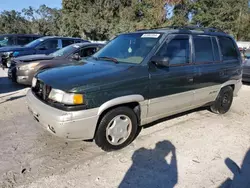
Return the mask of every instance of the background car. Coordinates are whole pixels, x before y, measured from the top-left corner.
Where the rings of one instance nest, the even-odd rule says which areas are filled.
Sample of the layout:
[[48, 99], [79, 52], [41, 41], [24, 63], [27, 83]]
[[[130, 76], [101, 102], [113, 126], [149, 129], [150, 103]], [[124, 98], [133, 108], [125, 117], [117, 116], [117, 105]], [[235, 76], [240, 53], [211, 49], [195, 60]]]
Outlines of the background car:
[[49, 55], [34, 55], [24, 56], [12, 59], [11, 67], [9, 68], [8, 73], [8, 77], [13, 80], [12, 81], [20, 83], [20, 84], [31, 85], [32, 79], [37, 71], [46, 69], [58, 66], [61, 66], [66, 64], [75, 63], [75, 60], [78, 61], [85, 57], [91, 56], [101, 48], [105, 45], [104, 44], [94, 43], [76, 43], [78, 44], [73, 44], [63, 48]]
[[2, 65], [6, 67], [10, 67], [10, 58], [14, 57], [25, 56], [23, 55], [42, 54], [50, 54], [62, 48], [75, 43], [88, 42], [90, 42], [89, 41], [78, 38], [63, 37], [51, 36], [46, 36], [48, 37], [43, 37], [33, 41], [29, 43], [22, 47], [6, 47], [0, 48], [0, 53], [4, 54], [4, 56], [2, 56]]
[[22, 46], [27, 44], [34, 40], [38, 39], [39, 38], [43, 37], [42, 35], [30, 34], [7, 34], [3, 35], [0, 35], [0, 47], [13, 46]]
[[246, 50], [248, 51], [245, 51], [244, 56], [243, 66], [243, 70], [242, 81], [245, 82], [250, 82], [250, 50]]

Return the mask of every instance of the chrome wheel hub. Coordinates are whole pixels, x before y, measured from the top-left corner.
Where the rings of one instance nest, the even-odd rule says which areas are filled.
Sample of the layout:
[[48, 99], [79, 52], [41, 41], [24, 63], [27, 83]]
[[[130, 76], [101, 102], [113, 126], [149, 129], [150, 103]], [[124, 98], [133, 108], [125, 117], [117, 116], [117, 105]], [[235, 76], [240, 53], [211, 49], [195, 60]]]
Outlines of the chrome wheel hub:
[[106, 138], [109, 143], [113, 145], [119, 145], [125, 142], [128, 138], [131, 133], [132, 128], [132, 124], [131, 120], [128, 116], [124, 115], [117, 115], [110, 121], [106, 129]]

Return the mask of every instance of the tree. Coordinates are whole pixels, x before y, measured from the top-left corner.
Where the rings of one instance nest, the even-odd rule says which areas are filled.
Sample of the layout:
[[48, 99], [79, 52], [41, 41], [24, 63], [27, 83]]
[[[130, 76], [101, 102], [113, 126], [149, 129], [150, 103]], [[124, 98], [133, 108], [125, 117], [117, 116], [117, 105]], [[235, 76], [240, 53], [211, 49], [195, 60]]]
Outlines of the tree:
[[237, 0], [239, 1], [231, 0], [198, 0], [194, 2], [192, 6], [193, 16], [192, 22], [193, 24], [205, 27], [213, 27], [218, 28], [227, 32], [235, 36], [236, 39], [241, 39], [245, 38], [244, 33], [243, 31], [248, 28], [244, 29], [245, 25], [249, 23], [250, 22], [243, 22], [244, 19], [245, 21], [249, 20], [248, 3], [246, 0]]
[[28, 27], [29, 23], [21, 14], [22, 13], [13, 10], [11, 11], [3, 11], [0, 15], [0, 32], [1, 34], [10, 33], [24, 33], [22, 34], [30, 33], [30, 28]]
[[40, 9], [35, 9], [31, 7], [30, 7], [27, 9], [23, 9], [22, 11], [26, 18], [29, 22], [30, 23], [29, 25], [33, 33], [38, 33], [44, 35], [59, 35], [61, 31], [60, 32], [61, 18], [61, 10], [56, 9], [54, 8], [50, 8], [45, 5], [42, 5], [38, 8]]
[[161, 26], [165, 22], [166, 18], [166, 12], [164, 8], [167, 0], [86, 0], [80, 3], [79, 0], [63, 0], [63, 23], [65, 24], [64, 29], [64, 34], [70, 34], [76, 36], [85, 36], [92, 39], [97, 40], [105, 40], [121, 32], [125, 32], [132, 31], [137, 29], [152, 28]]

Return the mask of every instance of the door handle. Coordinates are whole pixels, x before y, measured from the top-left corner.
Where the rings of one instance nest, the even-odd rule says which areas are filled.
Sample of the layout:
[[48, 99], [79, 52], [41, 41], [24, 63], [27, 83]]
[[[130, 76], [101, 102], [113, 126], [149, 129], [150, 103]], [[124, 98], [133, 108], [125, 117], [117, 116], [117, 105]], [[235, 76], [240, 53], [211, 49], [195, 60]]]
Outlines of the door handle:
[[193, 82], [194, 81], [193, 77], [188, 77], [190, 78], [187, 78], [188, 83], [189, 82]]
[[225, 74], [225, 72], [224, 71], [220, 71], [219, 74], [219, 76], [224, 76]]

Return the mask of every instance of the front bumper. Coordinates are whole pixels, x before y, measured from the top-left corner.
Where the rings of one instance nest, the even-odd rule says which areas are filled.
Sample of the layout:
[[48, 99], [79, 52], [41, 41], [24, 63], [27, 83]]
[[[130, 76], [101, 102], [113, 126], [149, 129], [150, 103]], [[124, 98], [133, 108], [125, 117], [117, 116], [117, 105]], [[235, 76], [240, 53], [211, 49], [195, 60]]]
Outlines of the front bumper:
[[16, 73], [16, 79], [19, 84], [27, 85], [31, 85], [32, 84], [32, 80], [34, 76], [35, 73], [33, 71], [29, 70], [18, 70], [17, 68]]
[[42, 126], [45, 129], [51, 133], [59, 137], [71, 140], [84, 140], [93, 139], [95, 132], [99, 116], [97, 115], [98, 111], [98, 108], [78, 111], [68, 112], [57, 109], [50, 106], [41, 101], [33, 94], [30, 89], [27, 94], [27, 98], [28, 108], [35, 120], [39, 122]]

